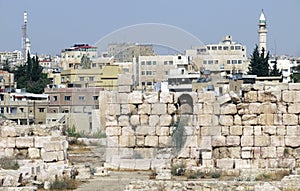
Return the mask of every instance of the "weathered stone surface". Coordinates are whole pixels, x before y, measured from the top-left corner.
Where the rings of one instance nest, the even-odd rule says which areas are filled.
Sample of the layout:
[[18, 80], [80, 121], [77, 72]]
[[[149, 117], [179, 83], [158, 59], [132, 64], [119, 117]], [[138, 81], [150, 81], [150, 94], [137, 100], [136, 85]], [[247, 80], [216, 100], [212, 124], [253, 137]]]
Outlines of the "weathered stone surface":
[[286, 127], [284, 126], [277, 126], [277, 129], [276, 127], [277, 133], [276, 131], [277, 135], [286, 135]]
[[240, 137], [238, 136], [227, 136], [226, 139], [226, 146], [239, 146], [240, 144]]
[[120, 106], [120, 104], [108, 104], [108, 106], [105, 111], [105, 114], [110, 115], [120, 115], [121, 111]]
[[135, 136], [131, 136], [129, 135], [127, 136], [120, 136], [119, 139], [119, 146], [122, 147], [131, 147], [135, 146], [136, 141], [135, 140]]
[[258, 96], [257, 91], [249, 91], [245, 93], [244, 96], [244, 100], [246, 103], [257, 102]]
[[300, 112], [300, 103], [290, 103], [288, 106], [288, 113], [293, 114], [299, 114]]
[[206, 91], [208, 92], [199, 92], [198, 95], [198, 102], [204, 103], [211, 102], [215, 102], [216, 98], [215, 96], [215, 92], [211, 91]]
[[173, 104], [167, 104], [167, 108], [168, 114], [175, 114], [177, 110], [176, 106]]
[[149, 146], [156, 147], [158, 146], [158, 136], [146, 136], [145, 139], [145, 146]]
[[241, 136], [241, 146], [244, 147], [250, 147], [254, 145], [254, 137], [252, 136]]
[[135, 165], [134, 169], [139, 170], [149, 170], [150, 168], [151, 163], [151, 159], [136, 159], [135, 161]]
[[128, 94], [129, 93], [118, 93], [117, 96], [116, 100], [117, 99], [116, 103], [123, 104], [127, 104], [129, 99]]
[[167, 112], [167, 108], [166, 106], [168, 105], [164, 104], [152, 104], [152, 114], [158, 114], [156, 115], [166, 114]]
[[261, 112], [261, 108], [260, 110], [261, 106], [261, 103], [249, 103], [249, 114], [260, 114]]
[[121, 115], [118, 119], [119, 126], [129, 126], [129, 116], [125, 115]]
[[242, 135], [243, 131], [243, 130], [242, 126], [230, 126], [229, 131], [230, 129], [230, 135]]
[[286, 135], [291, 136], [299, 136], [300, 134], [300, 126], [287, 126], [286, 129]]
[[142, 103], [144, 104], [140, 104], [138, 107], [138, 114], [150, 114], [151, 112], [151, 105], [146, 103]]
[[222, 130], [221, 126], [214, 126], [210, 127], [201, 127], [200, 130], [201, 132], [201, 136], [217, 136], [221, 135], [221, 128]]
[[243, 135], [246, 136], [250, 136], [254, 134], [254, 128], [251, 126], [244, 126], [243, 129]]
[[48, 162], [58, 161], [58, 152], [54, 151], [49, 152], [45, 151], [42, 147], [41, 152], [41, 157], [43, 161]]
[[51, 138], [50, 136], [44, 136], [42, 137], [34, 137], [34, 145], [36, 148], [40, 148], [44, 147], [44, 143], [46, 143], [50, 142]]
[[263, 147], [270, 145], [270, 140], [269, 136], [254, 136], [254, 146]]
[[276, 158], [277, 156], [276, 151], [276, 147], [263, 147], [261, 148], [262, 158]]
[[19, 148], [26, 148], [33, 147], [34, 145], [33, 137], [17, 137], [16, 140], [16, 147]]
[[223, 105], [220, 109], [220, 113], [223, 114], [236, 114], [237, 112], [237, 108], [235, 104], [225, 104], [227, 105]]
[[149, 116], [147, 115], [140, 115], [140, 121], [141, 125], [148, 125], [149, 121]]
[[121, 93], [128, 93], [132, 92], [132, 88], [133, 89], [131, 85], [125, 85], [127, 86], [121, 85], [123, 86], [118, 86], [118, 92]]
[[44, 147], [45, 151], [55, 151], [64, 150], [64, 145], [63, 141], [53, 141], [45, 143], [44, 142]]
[[119, 145], [119, 136], [110, 136], [106, 138], [106, 146], [109, 147], [118, 147]]
[[258, 124], [263, 125], [273, 125], [274, 123], [274, 115], [272, 114], [260, 114], [258, 118]]
[[109, 126], [117, 126], [118, 124], [118, 123], [117, 119], [115, 115], [106, 115], [105, 120], [106, 120], [106, 124], [104, 125]]
[[285, 145], [285, 141], [284, 136], [272, 136], [270, 137], [271, 139], [271, 144], [269, 145], [276, 147], [284, 147]]
[[199, 144], [199, 149], [210, 150], [212, 150], [212, 137], [210, 136], [202, 136], [202, 138], [201, 136], [199, 140], [198, 138], [199, 143], [198, 146]]
[[143, 136], [136, 136], [136, 145], [139, 146], [144, 146], [145, 144], [145, 137]]
[[134, 91], [128, 94], [128, 103], [133, 104], [141, 104], [142, 102], [142, 92], [140, 91]]
[[156, 129], [156, 134], [159, 136], [166, 136], [170, 135], [170, 128], [168, 127], [163, 127], [157, 126]]
[[143, 97], [145, 101], [145, 103], [158, 103], [158, 92], [147, 92], [143, 94]]
[[173, 99], [174, 95], [173, 93], [165, 92], [160, 92], [159, 95], [159, 99], [160, 103], [173, 103]]
[[229, 126], [233, 125], [233, 116], [231, 115], [220, 115], [219, 120], [220, 125]]
[[172, 137], [170, 136], [159, 136], [158, 140], [158, 144], [160, 144], [157, 146], [162, 147], [171, 147], [172, 145]]
[[132, 126], [136, 126], [140, 125], [140, 116], [138, 115], [134, 115], [130, 116], [130, 123]]
[[257, 115], [243, 115], [242, 118], [242, 124], [245, 125], [256, 125], [257, 123]]
[[286, 146], [295, 147], [299, 147], [300, 145], [300, 140], [298, 136], [285, 136], [285, 144]]
[[281, 91], [268, 91], [264, 90], [266, 91], [258, 91], [258, 101], [261, 102], [276, 102], [281, 100]]
[[217, 99], [218, 103], [221, 105], [225, 104], [226, 103], [231, 102], [231, 98], [229, 94], [224, 94], [223, 96], [219, 96]]
[[263, 133], [269, 135], [275, 135], [276, 133], [276, 128], [278, 127], [274, 126], [264, 126], [263, 129]]
[[34, 148], [29, 148], [28, 151], [28, 157], [32, 159], [40, 158], [41, 157], [40, 154], [40, 149]]
[[121, 128], [122, 127], [106, 127], [106, 135], [109, 136], [117, 136], [121, 135], [121, 131], [122, 133]]
[[124, 115], [129, 114], [133, 114], [133, 115], [137, 114], [137, 109], [135, 105], [131, 104], [122, 104], [120, 105], [121, 109], [121, 114]]
[[213, 120], [212, 115], [198, 115], [198, 124], [196, 125], [205, 126], [211, 126], [212, 124], [212, 118]]
[[283, 114], [283, 124], [286, 125], [298, 125], [298, 116], [294, 114]]
[[211, 143], [212, 141], [212, 146], [215, 147], [219, 147], [227, 145], [225, 143], [226, 139], [225, 136], [212, 136]]
[[288, 83], [288, 89], [291, 90], [300, 90], [300, 83]]
[[118, 74], [118, 86], [128, 85], [132, 85], [133, 83], [133, 75], [131, 74]]
[[298, 91], [290, 90], [285, 90], [283, 91], [282, 92], [282, 99], [284, 102], [293, 103], [298, 103], [300, 102], [300, 98], [299, 93]]
[[168, 115], [161, 115], [160, 118], [160, 124], [159, 122], [160, 126], [170, 126], [172, 121], [172, 116]]
[[239, 96], [233, 91], [230, 91], [229, 94], [231, 98], [231, 100], [234, 101], [232, 102], [236, 104], [241, 102], [241, 100]]
[[0, 130], [1, 130], [1, 137], [16, 137], [17, 135], [16, 128], [9, 126], [2, 126]]
[[217, 159], [217, 168], [226, 169], [233, 169], [234, 163], [234, 159]]
[[135, 135], [136, 134], [137, 135], [155, 135], [156, 133], [156, 127], [146, 126], [138, 126], [139, 127], [136, 127]]
[[149, 118], [149, 126], [154, 127], [158, 125], [159, 125], [160, 119], [161, 118], [157, 115], [150, 115]]

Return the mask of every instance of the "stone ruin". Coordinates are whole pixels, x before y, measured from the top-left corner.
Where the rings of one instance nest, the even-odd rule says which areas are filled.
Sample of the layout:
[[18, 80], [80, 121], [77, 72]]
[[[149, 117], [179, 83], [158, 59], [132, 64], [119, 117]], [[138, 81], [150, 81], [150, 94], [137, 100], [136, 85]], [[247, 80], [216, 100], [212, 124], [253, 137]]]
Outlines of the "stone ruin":
[[24, 125], [18, 125], [12, 121], [2, 120], [0, 122], [0, 158], [7, 157], [16, 160], [19, 166], [18, 170], [6, 170], [0, 167], [0, 187], [8, 187], [29, 186], [28, 190], [36, 190], [37, 185], [44, 183], [46, 181], [54, 181], [56, 177], [61, 177], [68, 173], [68, 160], [67, 153], [68, 143], [66, 137], [62, 133], [62, 126], [58, 125], [53, 126], [43, 125], [34, 125], [30, 126]]
[[132, 79], [122, 80], [119, 92], [100, 92], [101, 123], [105, 130], [107, 136], [106, 161], [105, 166], [114, 169], [144, 170], [162, 168], [170, 168], [171, 164], [183, 162], [188, 168], [199, 167], [218, 169], [222, 171], [235, 170], [239, 171], [247, 169], [251, 170], [260, 169], [287, 169], [292, 171], [298, 168], [300, 163], [300, 84], [295, 83], [285, 84], [277, 84], [271, 83], [247, 85], [243, 85], [240, 96], [232, 92], [217, 97], [213, 91], [201, 92], [150, 92], [132, 91]]

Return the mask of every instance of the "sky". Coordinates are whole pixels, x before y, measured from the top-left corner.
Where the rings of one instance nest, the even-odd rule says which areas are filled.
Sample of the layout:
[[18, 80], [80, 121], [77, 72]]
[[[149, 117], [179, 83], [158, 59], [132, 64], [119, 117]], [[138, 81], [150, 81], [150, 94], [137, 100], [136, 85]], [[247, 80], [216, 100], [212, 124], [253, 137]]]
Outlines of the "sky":
[[226, 35], [231, 35], [234, 41], [241, 43], [247, 46], [247, 55], [251, 54], [255, 46], [258, 42], [258, 22], [261, 11], [263, 8], [267, 21], [268, 28], [267, 41], [267, 48], [271, 54], [296, 56], [300, 56], [300, 16], [299, 12], [300, 4], [299, 0], [278, 1], [256, 0], [247, 1], [245, 0], [185, 0], [105, 0], [38, 0], [0, 0], [0, 51], [6, 51], [21, 50], [21, 40], [22, 34], [21, 27], [23, 23], [23, 12], [27, 10], [28, 16], [28, 35], [31, 42], [31, 51], [40, 54], [49, 54], [54, 55], [59, 54], [62, 49], [67, 48], [77, 43], [87, 43], [93, 45], [100, 39], [106, 35], [123, 27], [144, 23], [160, 23], [175, 26], [187, 31], [195, 36], [205, 44], [213, 43], [217, 43]]

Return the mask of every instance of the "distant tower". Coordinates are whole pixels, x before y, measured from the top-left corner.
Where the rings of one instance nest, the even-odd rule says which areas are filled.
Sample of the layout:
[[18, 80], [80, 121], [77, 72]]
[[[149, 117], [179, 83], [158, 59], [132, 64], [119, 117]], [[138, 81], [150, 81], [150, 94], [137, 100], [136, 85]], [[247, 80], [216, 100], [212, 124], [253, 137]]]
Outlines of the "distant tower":
[[266, 53], [267, 43], [267, 29], [266, 24], [267, 26], [265, 16], [263, 10], [262, 11], [260, 15], [259, 24], [258, 34], [259, 36], [259, 44], [258, 49], [259, 47], [259, 52], [261, 52], [263, 48], [264, 48], [264, 49]]
[[23, 58], [26, 63], [27, 60], [27, 53], [30, 52], [30, 45], [31, 47], [30, 43], [27, 33], [27, 13], [25, 10], [24, 15], [24, 23], [22, 27], [22, 50]]

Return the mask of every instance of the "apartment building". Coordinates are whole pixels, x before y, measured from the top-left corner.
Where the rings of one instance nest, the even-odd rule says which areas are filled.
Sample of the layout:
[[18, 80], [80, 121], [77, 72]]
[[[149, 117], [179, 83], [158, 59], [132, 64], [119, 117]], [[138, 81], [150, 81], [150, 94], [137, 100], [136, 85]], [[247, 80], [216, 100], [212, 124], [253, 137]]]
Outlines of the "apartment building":
[[0, 92], [10, 92], [16, 87], [16, 83], [14, 81], [14, 74], [12, 73], [8, 73], [10, 72], [0, 70]]

